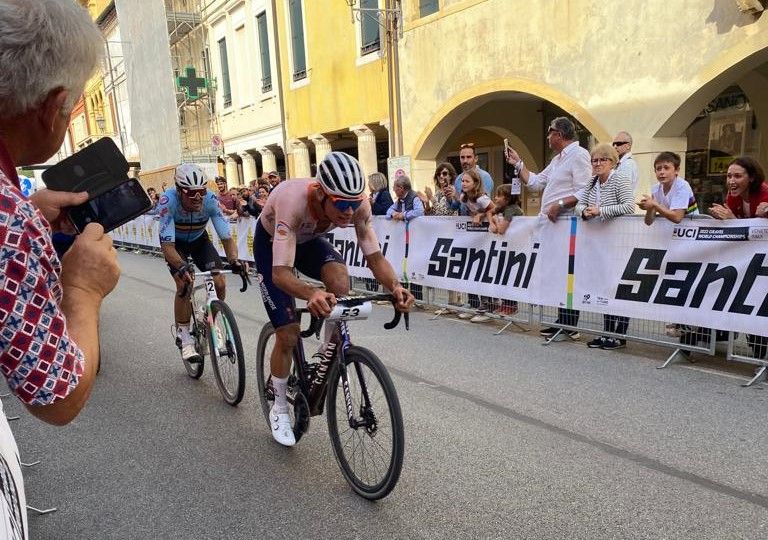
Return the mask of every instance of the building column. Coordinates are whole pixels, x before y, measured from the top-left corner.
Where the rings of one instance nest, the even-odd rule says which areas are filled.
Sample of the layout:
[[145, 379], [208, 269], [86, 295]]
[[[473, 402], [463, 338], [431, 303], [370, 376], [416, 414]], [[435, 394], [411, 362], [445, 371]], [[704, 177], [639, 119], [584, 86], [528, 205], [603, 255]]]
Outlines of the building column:
[[226, 155], [224, 159], [225, 161], [225, 174], [227, 182], [227, 187], [229, 188], [238, 186], [240, 182], [238, 171], [238, 164], [236, 160], [231, 155]]
[[275, 155], [272, 150], [266, 147], [262, 147], [259, 151], [262, 157], [262, 167], [265, 174], [277, 170], [276, 159]]
[[311, 177], [311, 171], [309, 155], [309, 151], [305, 143], [299, 139], [293, 139], [289, 141], [289, 145], [293, 159], [293, 177], [298, 178], [307, 178]]
[[258, 179], [255, 159], [249, 152], [244, 152], [239, 154], [242, 160], [243, 166], [243, 183], [246, 185], [250, 184], [250, 182]]
[[331, 150], [330, 141], [329, 143], [328, 139], [321, 134], [312, 134], [309, 138], [313, 143], [315, 147], [316, 157], [315, 155], [316, 163], [320, 163], [323, 159]]
[[376, 140], [374, 132], [370, 128], [365, 125], [356, 125], [349, 128], [358, 138], [358, 160], [366, 177], [378, 170], [377, 163]]

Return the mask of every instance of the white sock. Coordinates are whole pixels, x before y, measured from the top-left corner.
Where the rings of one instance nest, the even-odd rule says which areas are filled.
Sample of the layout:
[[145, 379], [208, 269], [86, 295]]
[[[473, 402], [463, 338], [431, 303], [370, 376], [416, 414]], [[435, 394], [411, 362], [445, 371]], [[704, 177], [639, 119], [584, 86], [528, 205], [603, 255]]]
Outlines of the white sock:
[[287, 413], [288, 407], [287, 397], [286, 394], [288, 377], [283, 378], [279, 378], [272, 376], [272, 381], [275, 397], [275, 407], [283, 410]]
[[177, 335], [180, 337], [182, 344], [188, 344], [192, 342], [190, 332], [189, 323], [185, 324], [181, 324], [177, 323]]

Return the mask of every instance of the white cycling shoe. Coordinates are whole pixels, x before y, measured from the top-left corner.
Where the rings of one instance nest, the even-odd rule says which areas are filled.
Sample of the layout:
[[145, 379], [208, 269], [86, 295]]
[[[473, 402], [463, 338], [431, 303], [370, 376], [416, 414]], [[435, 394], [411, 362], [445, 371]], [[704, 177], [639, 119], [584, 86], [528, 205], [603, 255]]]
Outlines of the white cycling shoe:
[[294, 446], [296, 442], [287, 408], [283, 409], [273, 405], [270, 411], [270, 425], [272, 429], [272, 436], [278, 443], [284, 446]]
[[184, 360], [190, 363], [197, 363], [201, 360], [199, 355], [192, 343], [191, 343], [181, 345], [181, 353], [183, 360]]

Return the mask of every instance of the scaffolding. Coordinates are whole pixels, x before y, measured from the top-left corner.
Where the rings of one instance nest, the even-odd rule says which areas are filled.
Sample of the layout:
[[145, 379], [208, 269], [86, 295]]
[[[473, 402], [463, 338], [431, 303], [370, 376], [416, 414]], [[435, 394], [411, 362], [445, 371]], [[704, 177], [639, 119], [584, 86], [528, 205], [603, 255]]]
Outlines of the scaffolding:
[[206, 17], [205, 11], [209, 4], [202, 0], [165, 0], [166, 15], [173, 71], [175, 81], [177, 110], [179, 121], [182, 162], [216, 163], [220, 149], [213, 146], [214, 135], [219, 132], [215, 108], [215, 96], [216, 84], [211, 72], [207, 46], [208, 42], [206, 25], [202, 23]]

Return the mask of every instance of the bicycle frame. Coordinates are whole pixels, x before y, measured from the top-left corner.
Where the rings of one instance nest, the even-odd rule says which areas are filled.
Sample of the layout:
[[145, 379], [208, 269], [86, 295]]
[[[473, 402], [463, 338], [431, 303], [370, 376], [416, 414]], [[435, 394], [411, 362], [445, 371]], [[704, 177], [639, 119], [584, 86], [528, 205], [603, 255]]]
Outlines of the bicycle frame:
[[[195, 272], [194, 277], [204, 277], [203, 283], [198, 285], [194, 285], [190, 297], [190, 301], [192, 309], [192, 317], [196, 317], [197, 303], [195, 299], [195, 292], [204, 288], [206, 293], [206, 299], [203, 312], [205, 325], [208, 329], [213, 328], [214, 324], [211, 312], [211, 306], [213, 302], [220, 300], [216, 291], [213, 275], [232, 273], [230, 270], [215, 270], [217, 271]], [[220, 337], [217, 332], [212, 332], [211, 335], [217, 350], [221, 349]]]

